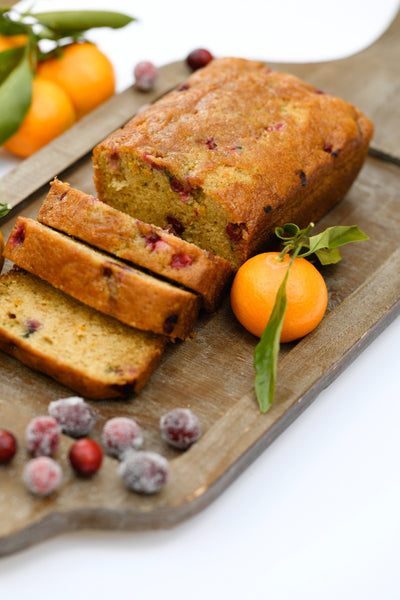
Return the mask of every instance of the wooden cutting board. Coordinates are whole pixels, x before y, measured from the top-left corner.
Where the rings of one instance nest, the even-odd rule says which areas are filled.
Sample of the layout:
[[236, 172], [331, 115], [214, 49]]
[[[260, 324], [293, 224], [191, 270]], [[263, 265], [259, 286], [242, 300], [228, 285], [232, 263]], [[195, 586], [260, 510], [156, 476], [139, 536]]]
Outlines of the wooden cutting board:
[[[194, 340], [169, 346], [157, 371], [140, 395], [127, 401], [91, 402], [98, 418], [93, 437], [98, 440], [104, 422], [110, 417], [124, 415], [134, 417], [144, 429], [145, 449], [160, 452], [170, 460], [171, 480], [161, 493], [146, 498], [127, 491], [116, 472], [117, 462], [107, 456], [99, 473], [91, 480], [77, 479], [65, 459], [72, 441], [64, 436], [56, 457], [64, 468], [64, 480], [58, 494], [46, 499], [35, 498], [26, 492], [21, 481], [22, 468], [29, 458], [24, 448], [24, 430], [31, 417], [46, 413], [49, 401], [70, 395], [70, 390], [31, 370], [4, 354], [0, 354], [0, 426], [12, 430], [20, 440], [20, 449], [10, 466], [0, 468], [0, 503], [3, 508], [0, 515], [0, 555], [11, 553], [55, 534], [80, 528], [134, 529], [170, 527], [204, 508], [216, 497], [253, 461], [384, 328], [400, 311], [400, 252], [397, 233], [400, 225], [400, 155], [397, 136], [400, 119], [396, 86], [400, 80], [400, 17], [374, 46], [353, 57], [324, 64], [300, 65], [273, 65], [297, 74], [317, 86], [354, 102], [375, 121], [376, 131], [372, 152], [355, 184], [345, 199], [318, 224], [318, 230], [333, 224], [357, 224], [371, 237], [367, 243], [346, 246], [342, 253], [345, 260], [324, 270], [329, 292], [329, 313], [315, 331], [298, 343], [283, 345], [280, 356], [276, 398], [273, 408], [265, 415], [259, 414], [254, 395], [252, 358], [256, 339], [245, 332], [232, 315], [227, 299], [217, 314], [199, 319]], [[70, 130], [0, 180], [0, 198], [19, 206], [1, 223], [3, 234], [7, 238], [18, 214], [35, 217], [48, 188], [48, 183], [55, 175], [89, 193], [94, 193], [90, 152], [95, 144], [130, 118], [139, 107], [179, 84], [189, 73], [181, 62], [162, 67], [158, 88], [150, 94], [140, 93], [132, 88], [115, 97], [82, 120]], [[158, 424], [161, 414], [176, 406], [190, 406], [201, 419], [204, 434], [198, 443], [184, 453], [170, 449], [160, 439]]]

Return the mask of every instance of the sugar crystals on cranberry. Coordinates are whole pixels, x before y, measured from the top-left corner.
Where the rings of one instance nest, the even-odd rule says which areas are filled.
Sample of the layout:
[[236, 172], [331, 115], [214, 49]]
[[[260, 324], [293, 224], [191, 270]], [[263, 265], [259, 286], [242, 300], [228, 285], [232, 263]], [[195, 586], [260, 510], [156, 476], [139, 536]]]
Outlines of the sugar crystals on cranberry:
[[201, 435], [201, 425], [199, 419], [190, 409], [184, 408], [176, 408], [163, 415], [160, 419], [160, 424], [161, 436], [166, 442], [175, 447], [181, 449], [187, 449], [199, 439]]
[[23, 471], [22, 478], [25, 485], [30, 492], [38, 496], [43, 497], [48, 496], [56, 491], [60, 485], [62, 480], [62, 470], [59, 464], [53, 459], [47, 456], [40, 456], [30, 460], [25, 466]]
[[137, 450], [142, 446], [143, 440], [142, 430], [135, 420], [127, 417], [116, 417], [107, 421], [104, 426], [102, 433], [102, 442], [105, 452], [109, 455], [120, 459], [127, 450]]
[[50, 402], [48, 409], [49, 415], [57, 421], [62, 430], [65, 434], [75, 438], [83, 437], [89, 434], [93, 427], [96, 421], [95, 413], [89, 404], [84, 401], [82, 397], [70, 397]]
[[31, 420], [28, 425], [25, 432], [27, 450], [34, 456], [42, 456], [40, 455], [50, 456], [54, 455], [58, 447], [61, 435], [61, 430], [56, 420], [49, 416], [40, 416]]
[[119, 464], [118, 472], [127, 487], [134, 492], [146, 494], [151, 494], [159, 492], [167, 482], [169, 477], [169, 472], [168, 461], [162, 456], [154, 452], [149, 452], [140, 451], [136, 452], [131, 452], [126, 454], [123, 461]]
[[135, 84], [138, 89], [142, 91], [150, 91], [154, 86], [156, 80], [158, 76], [158, 70], [152, 62], [148, 61], [141, 61], [135, 66], [134, 70]]

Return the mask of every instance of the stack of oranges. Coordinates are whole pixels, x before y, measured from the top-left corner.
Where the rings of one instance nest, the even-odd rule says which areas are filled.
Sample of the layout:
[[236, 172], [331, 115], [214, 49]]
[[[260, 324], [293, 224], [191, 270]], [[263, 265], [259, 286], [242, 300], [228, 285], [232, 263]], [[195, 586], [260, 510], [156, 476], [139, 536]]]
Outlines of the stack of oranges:
[[[33, 83], [31, 105], [17, 132], [7, 140], [4, 146], [10, 152], [21, 157], [28, 157], [67, 129], [76, 121], [112, 96], [115, 91], [115, 78], [113, 66], [110, 61], [95, 44], [86, 41], [73, 43], [58, 49], [57, 55], [38, 63]], [[25, 35], [8, 36], [0, 36], [0, 51], [25, 44], [27, 40]]]

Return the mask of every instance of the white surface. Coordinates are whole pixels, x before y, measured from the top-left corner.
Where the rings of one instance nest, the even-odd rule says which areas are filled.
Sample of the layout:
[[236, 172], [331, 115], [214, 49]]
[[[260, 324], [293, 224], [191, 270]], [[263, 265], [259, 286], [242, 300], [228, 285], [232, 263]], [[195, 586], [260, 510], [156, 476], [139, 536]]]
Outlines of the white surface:
[[[400, 484], [399, 471], [400, 441], [400, 372], [398, 365], [400, 322], [398, 317], [272, 446], [208, 508], [173, 530], [140, 533], [84, 532], [61, 536], [0, 561], [0, 594], [3, 599], [33, 600], [84, 598], [100, 600], [114, 598], [174, 599], [179, 598], [305, 600], [398, 600], [400, 596], [400, 576], [398, 572], [400, 549]], [[331, 59], [362, 49], [382, 33], [397, 11], [398, 0], [373, 1], [352, 0], [331, 2], [287, 0], [274, 7], [265, 1], [185, 3], [175, 1], [113, 0], [112, 9], [133, 13], [141, 21], [120, 32], [98, 32], [93, 36], [116, 63], [120, 90], [130, 84], [133, 65], [139, 60], [148, 58], [159, 64], [184, 57], [193, 47], [206, 46], [218, 55], [231, 54], [275, 60]], [[37, 9], [112, 7], [107, 1], [53, 2], [36, 2]], [[0, 154], [0, 173], [8, 169], [4, 154]]]

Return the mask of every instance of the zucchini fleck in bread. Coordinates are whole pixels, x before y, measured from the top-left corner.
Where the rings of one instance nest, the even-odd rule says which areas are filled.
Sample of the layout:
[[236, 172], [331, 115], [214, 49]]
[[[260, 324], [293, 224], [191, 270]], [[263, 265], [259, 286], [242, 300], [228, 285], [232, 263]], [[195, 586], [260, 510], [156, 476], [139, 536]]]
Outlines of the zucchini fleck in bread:
[[168, 338], [132, 328], [81, 303], [32, 274], [15, 267], [0, 277], [0, 349], [28, 366], [49, 376], [84, 396], [93, 399], [105, 399], [125, 396], [133, 392], [137, 392], [146, 384], [160, 360]]
[[94, 149], [93, 156], [95, 182], [99, 198], [117, 209], [163, 228], [169, 228], [186, 240], [228, 260], [236, 267], [266, 244], [273, 235], [275, 227], [291, 221], [303, 226], [320, 218], [345, 195], [363, 164], [373, 132], [372, 123], [356, 108], [343, 100], [321, 92], [292, 75], [270, 70], [261, 62], [235, 58], [214, 59], [204, 68], [197, 71], [182, 85], [133, 118], [124, 128], [113, 133]]
[[164, 277], [200, 294], [205, 309], [210, 312], [214, 311], [220, 302], [224, 290], [233, 272], [230, 263], [151, 224], [145, 223], [115, 209], [91, 196], [71, 187], [67, 184], [56, 179], [50, 183], [51, 188], [38, 214], [38, 221], [81, 240], [93, 246]]
[[84, 303], [133, 327], [171, 337], [184, 339], [189, 336], [198, 314], [200, 301], [199, 296], [151, 276], [48, 227], [30, 219], [19, 216], [4, 249], [4, 256], [20, 267], [38, 276]]

